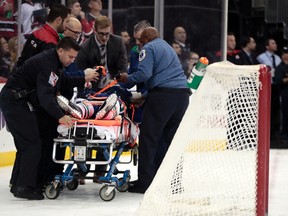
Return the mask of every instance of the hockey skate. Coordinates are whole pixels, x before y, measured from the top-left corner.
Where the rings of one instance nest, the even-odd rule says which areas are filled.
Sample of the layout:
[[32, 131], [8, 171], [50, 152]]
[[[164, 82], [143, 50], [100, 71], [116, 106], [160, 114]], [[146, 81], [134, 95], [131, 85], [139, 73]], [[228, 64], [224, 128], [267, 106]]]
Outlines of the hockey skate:
[[99, 110], [96, 115], [96, 118], [94, 119], [103, 119], [114, 106], [115, 106], [118, 99], [117, 95], [114, 93], [107, 97], [107, 98], [100, 108], [99, 109]]
[[64, 97], [60, 95], [57, 96], [57, 101], [60, 107], [65, 111], [69, 113], [74, 117], [80, 119], [84, 118], [82, 116], [82, 112], [80, 108]]

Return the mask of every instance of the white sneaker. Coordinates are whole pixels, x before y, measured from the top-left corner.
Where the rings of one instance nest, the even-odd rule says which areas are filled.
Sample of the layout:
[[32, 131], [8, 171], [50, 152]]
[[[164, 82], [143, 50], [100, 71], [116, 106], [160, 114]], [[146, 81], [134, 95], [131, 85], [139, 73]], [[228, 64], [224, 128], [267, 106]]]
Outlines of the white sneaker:
[[109, 95], [105, 101], [101, 106], [99, 109], [99, 110], [96, 115], [95, 119], [103, 119], [114, 106], [115, 106], [118, 99], [117, 95], [114, 93], [110, 95]]
[[77, 107], [78, 106], [74, 104], [70, 101], [64, 97], [60, 95], [58, 96], [57, 97], [57, 101], [60, 107], [65, 111], [69, 113], [74, 117], [77, 118], [82, 119], [82, 114], [81, 110]]

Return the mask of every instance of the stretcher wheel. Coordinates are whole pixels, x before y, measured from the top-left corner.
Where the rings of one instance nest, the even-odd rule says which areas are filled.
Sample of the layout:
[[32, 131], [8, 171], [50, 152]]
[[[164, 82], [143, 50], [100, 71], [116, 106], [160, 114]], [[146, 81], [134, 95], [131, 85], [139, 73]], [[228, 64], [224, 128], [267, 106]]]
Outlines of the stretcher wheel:
[[109, 186], [105, 185], [107, 186], [105, 186], [101, 188], [99, 193], [100, 197], [103, 201], [110, 201], [114, 199], [116, 193], [115, 190], [113, 190], [109, 193], [111, 194], [107, 194], [107, 190], [109, 189]]
[[70, 190], [76, 190], [78, 187], [79, 183], [77, 179], [72, 179], [71, 181], [66, 184], [66, 187]]
[[[128, 189], [130, 185], [129, 180], [131, 179], [129, 178], [128, 177], [128, 182], [126, 182], [122, 185], [120, 186], [116, 186], [116, 189], [120, 192], [126, 192]], [[123, 182], [123, 178], [119, 178], [120, 183], [122, 180]]]
[[57, 186], [56, 189], [53, 184], [49, 185], [45, 188], [45, 194], [48, 199], [54, 199], [58, 198], [58, 197], [60, 193], [60, 187]]

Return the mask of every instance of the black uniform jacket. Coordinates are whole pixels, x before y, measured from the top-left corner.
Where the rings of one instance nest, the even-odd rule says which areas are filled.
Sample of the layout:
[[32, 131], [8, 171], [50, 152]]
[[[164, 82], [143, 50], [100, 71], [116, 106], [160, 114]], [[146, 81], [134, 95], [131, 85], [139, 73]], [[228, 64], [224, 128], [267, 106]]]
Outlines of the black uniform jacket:
[[9, 78], [5, 86], [8, 88], [13, 89], [17, 91], [26, 90], [29, 92], [34, 91], [33, 96], [34, 94], [33, 102], [37, 101], [42, 108], [53, 117], [57, 120], [64, 116], [64, 115], [56, 100], [57, 93], [61, 86], [65, 86], [65, 88], [72, 88], [76, 86], [83, 86], [85, 83], [85, 77], [68, 77], [64, 76], [63, 71], [63, 66], [59, 59], [56, 49], [50, 49], [36, 55], [25, 61], [22, 67], [18, 68], [16, 72]]

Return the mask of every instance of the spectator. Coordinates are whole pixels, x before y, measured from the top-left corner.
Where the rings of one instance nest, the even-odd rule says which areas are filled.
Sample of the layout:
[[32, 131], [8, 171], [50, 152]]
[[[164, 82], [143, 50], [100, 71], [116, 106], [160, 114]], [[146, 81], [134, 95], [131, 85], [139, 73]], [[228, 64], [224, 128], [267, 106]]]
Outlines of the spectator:
[[21, 66], [24, 62], [24, 61], [33, 56], [43, 51], [48, 49], [55, 48], [57, 43], [60, 39], [57, 33], [63, 33], [67, 25], [68, 20], [68, 16], [71, 11], [63, 5], [56, 5], [51, 8], [48, 15], [48, 19], [46, 24], [39, 29], [30, 34], [24, 46], [21, 56], [17, 62], [17, 66]]
[[[177, 42], [173, 41], [171, 47], [172, 45], [172, 47], [176, 53], [180, 62], [181, 62], [181, 58], [183, 50], [181, 48], [180, 44]], [[189, 74], [189, 70], [188, 63], [189, 57], [187, 60], [187, 67], [186, 71], [184, 71], [186, 77], [188, 80]], [[184, 62], [182, 62], [181, 65], [183, 65], [182, 63]]]
[[176, 53], [180, 61], [180, 57], [182, 53], [182, 50], [179, 43], [175, 42], [172, 42], [172, 47]]
[[238, 61], [236, 62], [235, 63], [235, 64], [242, 65], [252, 65], [259, 64], [256, 58], [255, 51], [256, 47], [256, 43], [253, 37], [245, 36], [243, 36], [240, 41], [241, 51], [238, 53], [239, 57]]
[[[24, 38], [28, 37], [29, 33], [30, 35], [33, 29], [32, 24], [34, 23], [34, 19], [33, 12], [37, 10], [39, 10], [43, 8], [41, 4], [39, 3], [34, 3], [33, 0], [26, 0], [25, 2], [24, 0], [21, 6], [21, 18], [22, 32], [23, 38]], [[22, 44], [24, 44], [26, 40], [24, 40]]]
[[[85, 14], [85, 16], [90, 26], [90, 32], [84, 32], [85, 37], [88, 38], [93, 34], [93, 28], [96, 18], [102, 15], [101, 13], [102, 9], [102, 1], [100, 0], [88, 0], [88, 5], [87, 3], [88, 9], [88, 10]], [[87, 28], [88, 30], [88, 25]]]
[[62, 39], [64, 37], [71, 37], [76, 40], [79, 44], [81, 43], [82, 27], [81, 23], [80, 22], [77, 18], [71, 17], [70, 17], [66, 27], [63, 33], [64, 34], [59, 33], [60, 38]]
[[190, 51], [190, 44], [188, 44], [186, 43], [187, 37], [186, 31], [183, 27], [179, 26], [174, 29], [174, 42], [178, 43], [180, 46], [182, 51], [181, 52], [180, 58], [180, 62], [184, 71], [184, 72], [187, 78], [188, 62]]
[[264, 64], [270, 67], [271, 69], [271, 75], [272, 79], [271, 84], [271, 123], [270, 128], [271, 132], [270, 132], [272, 140], [277, 138], [280, 132], [280, 101], [279, 90], [279, 86], [275, 81], [275, 70], [277, 66], [281, 63], [281, 58], [276, 54], [275, 54], [277, 50], [277, 44], [275, 40], [271, 38], [270, 38], [266, 40], [265, 45], [266, 51], [257, 56], [257, 60], [260, 64]]
[[194, 52], [190, 52], [190, 54], [188, 62], [188, 72], [189, 76], [188, 78], [190, 77], [192, 70], [194, 66], [198, 61], [199, 60], [199, 56], [198, 53]]
[[[287, 114], [288, 106], [288, 47], [283, 47], [282, 54], [282, 61], [279, 66], [276, 67], [275, 74], [275, 83], [279, 85], [281, 102], [281, 112], [282, 116], [281, 127], [281, 136], [280, 141], [285, 142], [287, 148], [288, 146], [288, 112]], [[275, 143], [271, 143], [271, 145], [280, 145], [279, 141], [277, 144]]]
[[168, 149], [176, 131], [189, 104], [189, 99], [190, 89], [187, 88], [187, 80], [178, 58], [171, 46], [159, 37], [159, 32], [154, 27], [148, 27], [141, 33], [140, 42], [144, 45], [140, 52], [139, 59], [138, 71], [130, 75], [126, 73], [120, 74], [119, 81], [131, 83], [145, 82], [146, 87], [149, 93], [145, 104], [139, 142], [139, 153], [138, 176], [138, 181], [132, 183], [127, 191], [137, 193], [145, 193], [152, 181], [157, 171], [159, 157], [163, 159], [167, 150], [158, 152], [164, 146]]
[[18, 37], [15, 36], [15, 37], [10, 38], [8, 42], [8, 48], [10, 53], [11, 59], [11, 72], [14, 72], [16, 68], [18, 56]]
[[81, 6], [78, 0], [68, 0], [67, 2], [67, 6], [71, 11], [71, 16], [78, 19], [81, 23], [83, 29], [83, 35], [85, 35], [87, 36], [92, 34], [93, 32], [93, 25], [90, 24], [87, 20], [85, 16], [85, 14], [82, 10]]
[[8, 41], [11, 37], [17, 36], [17, 24], [15, 14], [15, 9], [14, 0], [1, 0], [0, 3], [0, 33], [1, 37], [5, 37]]
[[[121, 38], [117, 35], [111, 34], [111, 30], [112, 24], [110, 20], [107, 16], [98, 16], [95, 21], [94, 26], [94, 33], [91, 37], [81, 44], [81, 49], [78, 54], [76, 61], [77, 66], [82, 70], [89, 68], [93, 68], [97, 66], [104, 66], [106, 70], [106, 74], [101, 74], [98, 83], [92, 83], [92, 90], [97, 91], [105, 87], [115, 76], [121, 72], [127, 71], [127, 65], [126, 52], [124, 44]], [[94, 182], [97, 182], [97, 177], [101, 176], [106, 169], [107, 166], [96, 166], [96, 169]], [[101, 151], [97, 151], [97, 160], [106, 160]], [[83, 89], [78, 88], [80, 92]]]
[[[240, 57], [239, 58], [239, 54], [240, 50], [237, 50], [236, 47], [236, 38], [234, 33], [232, 32], [228, 32], [227, 37], [227, 61], [228, 61], [232, 63], [237, 64], [238, 61]], [[221, 61], [221, 54], [222, 56], [221, 50], [220, 50], [215, 53], [215, 55], [211, 58], [210, 56], [209, 61], [210, 63], [217, 62]]]
[[1, 45], [0, 50], [0, 76], [6, 78], [8, 77], [10, 72], [11, 72], [12, 68], [12, 62], [10, 53], [8, 48], [8, 44], [5, 38], [4, 37], [0, 37], [0, 41]]
[[[61, 69], [69, 65], [75, 58], [80, 47], [72, 38], [64, 38], [58, 43], [57, 48], [48, 50], [38, 54], [29, 59], [22, 67], [18, 68], [15, 76], [10, 77], [0, 93], [0, 105], [7, 124], [15, 142], [15, 146], [17, 150], [15, 164], [17, 164], [17, 169], [15, 169], [11, 190], [15, 197], [33, 200], [40, 200], [44, 199], [42, 192], [37, 184], [37, 169], [39, 173], [39, 165], [41, 158], [41, 153], [43, 145], [41, 124], [41, 120], [37, 114], [37, 109], [42, 109], [56, 121], [69, 127], [73, 125], [74, 119], [69, 116], [64, 115], [55, 98], [58, 90], [61, 85], [75, 86], [78, 85], [84, 85], [85, 81], [91, 81], [97, 78], [98, 74], [95, 72], [91, 72], [85, 77], [70, 79], [65, 78], [61, 73]], [[52, 154], [49, 154], [50, 159]]]
[[127, 30], [121, 30], [120, 33], [120, 35], [124, 44], [126, 49], [127, 58], [128, 64], [130, 61], [130, 52], [131, 48], [130, 37], [129, 32], [128, 34]]

